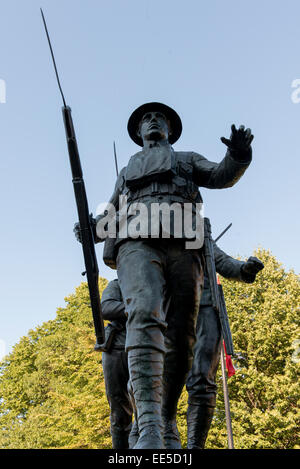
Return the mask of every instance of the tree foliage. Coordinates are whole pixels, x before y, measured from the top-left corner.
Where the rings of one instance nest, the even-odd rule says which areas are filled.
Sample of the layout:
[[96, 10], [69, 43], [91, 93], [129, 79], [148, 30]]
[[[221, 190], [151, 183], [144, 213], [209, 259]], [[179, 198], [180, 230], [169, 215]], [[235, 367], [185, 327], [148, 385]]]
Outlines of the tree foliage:
[[[83, 282], [73, 294], [66, 298], [66, 306], [57, 310], [56, 318], [29, 332], [27, 336], [22, 338], [2, 364], [0, 383], [1, 394], [0, 411], [0, 448], [110, 448], [109, 411], [105, 394], [103, 374], [101, 364], [101, 354], [94, 352], [94, 336], [87, 284]], [[99, 284], [101, 292], [106, 287], [107, 281], [101, 278]]]
[[[16, 344], [12, 351], [1, 363], [0, 378], [0, 448], [111, 448], [109, 428], [109, 408], [106, 400], [100, 354], [93, 351], [94, 339], [87, 284], [82, 283], [73, 294], [66, 298], [66, 306], [57, 310], [56, 318], [31, 331]], [[293, 271], [287, 272], [270, 252], [260, 249], [254, 254], [265, 263], [265, 268], [258, 276], [254, 285], [222, 280], [235, 348], [239, 358], [235, 359], [236, 374], [228, 380], [235, 448], [299, 448], [299, 366], [300, 358], [297, 353], [299, 346], [299, 278]], [[219, 374], [217, 407], [207, 443], [207, 448], [226, 448], [227, 444], [221, 373]], [[184, 392], [178, 408], [178, 422], [183, 442], [186, 443], [186, 392]], [[105, 288], [107, 281], [100, 278], [99, 283], [101, 292]]]

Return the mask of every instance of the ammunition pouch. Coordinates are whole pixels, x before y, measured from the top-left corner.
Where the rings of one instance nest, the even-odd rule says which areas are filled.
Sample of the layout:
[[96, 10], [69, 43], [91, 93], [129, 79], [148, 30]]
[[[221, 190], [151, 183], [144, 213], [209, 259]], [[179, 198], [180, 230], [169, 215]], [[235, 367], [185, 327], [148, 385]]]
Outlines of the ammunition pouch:
[[160, 196], [166, 195], [170, 196], [170, 202], [195, 203], [202, 203], [202, 198], [197, 186], [192, 179], [193, 169], [192, 165], [184, 161], [178, 160], [172, 172], [172, 178], [164, 181], [162, 177], [157, 179], [156, 177], [148, 178], [147, 183], [144, 179], [144, 186], [140, 181], [140, 184], [135, 186], [128, 184], [127, 179], [123, 192], [127, 197], [129, 203], [140, 200], [145, 197]]
[[144, 149], [143, 151], [139, 152], [131, 157], [126, 168], [125, 178], [127, 187], [131, 189], [147, 185], [152, 181], [170, 181], [175, 173], [175, 159], [174, 152], [170, 146], [166, 146], [162, 147], [156, 147], [148, 149]]

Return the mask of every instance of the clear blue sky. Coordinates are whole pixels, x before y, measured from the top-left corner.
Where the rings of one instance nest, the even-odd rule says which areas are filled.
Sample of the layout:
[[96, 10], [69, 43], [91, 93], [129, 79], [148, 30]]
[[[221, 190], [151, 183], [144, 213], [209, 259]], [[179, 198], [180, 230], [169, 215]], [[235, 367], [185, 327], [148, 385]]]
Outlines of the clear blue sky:
[[[299, 239], [300, 105], [291, 101], [291, 82], [300, 76], [300, 3], [295, 0], [281, 2], [268, 0], [238, 1], [120, 0], [105, 1], [99, 0], [29, 0], [25, 2], [11, 0], [0, 5], [0, 78], [6, 82], [6, 104], [0, 104], [0, 202], [1, 206], [0, 339], [6, 343], [6, 353], [30, 329], [55, 316], [56, 309], [82, 280], [83, 260], [81, 250], [72, 233], [76, 212], [61, 113], [61, 103], [39, 10], [44, 9], [67, 102], [72, 108], [90, 207], [94, 211], [99, 203], [109, 199], [115, 180], [112, 140], [116, 140], [120, 168], [125, 165], [129, 157], [139, 149], [128, 137], [126, 128], [128, 117], [134, 108], [147, 101], [159, 100], [175, 108], [183, 120], [183, 134], [174, 149], [197, 151], [213, 161], [220, 161], [226, 151], [219, 137], [229, 135], [231, 123], [251, 127], [255, 136], [253, 144], [253, 162], [240, 182], [232, 189], [213, 191], [203, 190], [206, 214], [210, 216], [215, 236], [231, 221], [233, 226], [219, 245], [231, 255], [249, 256], [258, 245], [270, 249], [287, 269], [293, 268], [300, 272]], [[102, 246], [97, 246], [100, 274], [109, 279], [115, 278], [115, 271], [106, 268], [102, 261]]]

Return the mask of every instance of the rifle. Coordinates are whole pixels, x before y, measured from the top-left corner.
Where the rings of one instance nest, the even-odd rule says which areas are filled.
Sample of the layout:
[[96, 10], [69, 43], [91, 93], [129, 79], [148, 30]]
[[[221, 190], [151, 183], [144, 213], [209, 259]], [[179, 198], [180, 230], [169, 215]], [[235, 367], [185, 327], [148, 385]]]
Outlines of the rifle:
[[[217, 282], [212, 282], [214, 290], [213, 291], [211, 285], [212, 296], [218, 308], [217, 312], [219, 316], [221, 325], [223, 338], [225, 345], [227, 354], [232, 355], [234, 354], [231, 334], [225, 300], [222, 285], [216, 281]], [[228, 446], [229, 449], [234, 449], [233, 435], [231, 418], [229, 397], [226, 370], [226, 362], [224, 349], [222, 345], [221, 350], [221, 363], [223, 387], [225, 410], [227, 434]], [[207, 251], [209, 256], [207, 264], [209, 264], [209, 275], [214, 277], [208, 277], [216, 280], [216, 274], [214, 256], [211, 235], [211, 228], [209, 219], [205, 218], [204, 221], [204, 228], [206, 237], [205, 240], [205, 252]], [[215, 240], [216, 243], [227, 231], [232, 226], [231, 222]], [[215, 284], [217, 284], [217, 291], [215, 288]]]
[[[233, 343], [230, 328], [226, 306], [223, 292], [222, 285], [218, 285], [217, 280], [213, 247], [211, 233], [211, 227], [209, 219], [205, 217], [204, 220], [204, 251], [206, 263], [206, 267], [209, 281], [212, 300], [212, 305], [219, 317], [224, 341], [226, 349], [228, 355], [234, 355]], [[222, 233], [223, 235], [231, 225]]]
[[96, 339], [95, 350], [101, 350], [104, 339], [104, 329], [99, 290], [98, 281], [99, 273], [94, 243], [94, 235], [92, 221], [92, 217], [89, 213], [88, 204], [78, 148], [71, 112], [71, 108], [67, 106], [61, 86], [50, 39], [44, 15], [41, 8], [41, 13], [56, 75], [57, 81], [63, 102], [62, 112], [67, 142], [70, 163], [72, 175], [72, 179], [77, 208], [81, 237], [85, 265], [86, 271], [82, 274], [86, 274], [89, 291], [92, 312]]

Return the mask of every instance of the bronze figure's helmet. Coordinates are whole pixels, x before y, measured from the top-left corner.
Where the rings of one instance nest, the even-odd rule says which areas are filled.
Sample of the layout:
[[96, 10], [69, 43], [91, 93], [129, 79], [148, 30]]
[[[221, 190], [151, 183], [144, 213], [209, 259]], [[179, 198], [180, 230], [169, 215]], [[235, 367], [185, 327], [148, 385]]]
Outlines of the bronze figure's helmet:
[[163, 114], [169, 122], [171, 128], [171, 132], [169, 136], [169, 143], [172, 144], [176, 142], [179, 138], [181, 134], [182, 130], [182, 125], [181, 120], [179, 116], [173, 109], [166, 105], [158, 102], [149, 102], [151, 103], [146, 103], [137, 108], [131, 115], [129, 119], [127, 127], [129, 135], [134, 142], [139, 146], [143, 146], [143, 142], [141, 137], [137, 133], [141, 119], [148, 112], [159, 112]]

